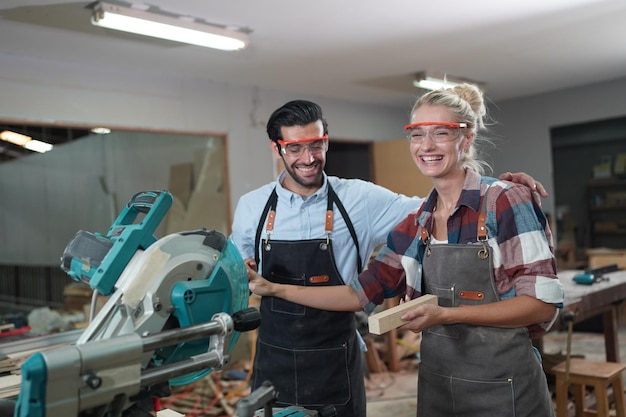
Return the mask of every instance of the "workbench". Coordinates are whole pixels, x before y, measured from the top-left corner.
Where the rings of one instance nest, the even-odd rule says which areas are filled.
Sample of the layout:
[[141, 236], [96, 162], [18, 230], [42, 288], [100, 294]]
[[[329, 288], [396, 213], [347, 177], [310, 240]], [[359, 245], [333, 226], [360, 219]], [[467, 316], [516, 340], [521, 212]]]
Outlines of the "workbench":
[[[604, 274], [607, 279], [588, 285], [579, 284], [573, 281], [573, 276], [585, 272], [581, 270], [565, 270], [559, 272], [558, 276], [564, 288], [565, 294], [565, 300], [564, 307], [561, 311], [561, 319], [557, 319], [550, 331], [559, 330], [566, 330], [567, 325], [563, 319], [567, 313], [572, 313], [574, 324], [600, 315], [602, 319], [605, 347], [606, 360], [612, 362], [620, 362], [620, 358], [618, 334], [618, 308], [626, 299], [626, 271], [622, 270]], [[541, 346], [541, 340], [535, 344]]]

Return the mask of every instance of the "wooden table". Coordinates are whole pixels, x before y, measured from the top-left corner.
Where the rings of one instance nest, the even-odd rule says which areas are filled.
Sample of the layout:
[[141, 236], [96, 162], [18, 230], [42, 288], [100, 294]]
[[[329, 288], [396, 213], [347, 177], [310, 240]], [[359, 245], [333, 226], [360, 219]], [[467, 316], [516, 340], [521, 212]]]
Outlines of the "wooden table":
[[587, 319], [600, 315], [602, 316], [603, 329], [605, 341], [606, 361], [620, 362], [620, 358], [618, 334], [618, 320], [617, 307], [626, 300], [626, 271], [618, 271], [605, 274], [608, 279], [600, 282], [596, 282], [590, 285], [578, 284], [572, 280], [575, 275], [584, 272], [577, 270], [567, 270], [557, 273], [565, 291], [565, 300], [564, 307], [561, 311], [561, 316], [549, 331], [566, 329], [567, 325], [563, 318], [570, 312], [573, 316], [573, 323], [575, 324]]

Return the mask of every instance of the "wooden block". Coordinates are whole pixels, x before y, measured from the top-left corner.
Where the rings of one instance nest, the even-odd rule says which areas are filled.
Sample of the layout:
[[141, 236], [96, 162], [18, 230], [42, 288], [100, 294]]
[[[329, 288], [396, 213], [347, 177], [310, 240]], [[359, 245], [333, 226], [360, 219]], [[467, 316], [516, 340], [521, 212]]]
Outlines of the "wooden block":
[[186, 415], [182, 414], [181, 414], [176, 411], [169, 409], [163, 409], [159, 411], [156, 414], [157, 417], [183, 417]]
[[421, 304], [437, 304], [438, 300], [436, 296], [431, 294], [427, 294], [410, 301], [369, 316], [368, 321], [369, 329], [370, 333], [380, 335], [398, 327], [407, 323], [399, 318], [405, 311], [413, 308]]
[[0, 325], [0, 332], [8, 331], [9, 330], [13, 330], [15, 329], [15, 325], [12, 323], [6, 323], [8, 324], [4, 324]]

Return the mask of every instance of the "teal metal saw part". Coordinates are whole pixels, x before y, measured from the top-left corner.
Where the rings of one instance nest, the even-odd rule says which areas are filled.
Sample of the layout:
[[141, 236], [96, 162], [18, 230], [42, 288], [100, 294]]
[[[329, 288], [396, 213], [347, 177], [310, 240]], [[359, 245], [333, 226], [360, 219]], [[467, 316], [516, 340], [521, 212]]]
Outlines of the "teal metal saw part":
[[85, 282], [103, 295], [110, 295], [114, 290], [118, 278], [138, 249], [145, 249], [157, 240], [154, 233], [171, 206], [173, 201], [172, 195], [166, 191], [145, 191], [134, 194], [109, 229], [106, 237], [100, 234], [83, 231], [79, 231], [68, 245], [63, 255], [61, 267], [72, 279]]
[[[247, 308], [249, 294], [245, 266], [236, 246], [219, 231], [201, 229], [176, 233], [157, 239], [153, 234], [172, 205], [173, 197], [167, 190], [139, 192], [133, 195], [105, 235], [83, 231], [76, 234], [64, 251], [61, 267], [72, 279], [83, 281], [101, 294], [109, 296], [107, 303], [84, 331], [77, 343], [81, 344], [134, 332], [140, 334], [153, 334], [162, 330], [208, 322], [216, 312], [230, 314]], [[143, 366], [160, 366], [177, 362], [207, 351], [210, 340], [202, 339], [155, 350], [152, 355], [144, 355]], [[172, 379], [170, 385], [184, 385], [203, 377], [213, 369], [207, 369]], [[227, 352], [231, 352], [239, 338], [239, 332], [234, 331], [228, 338]]]

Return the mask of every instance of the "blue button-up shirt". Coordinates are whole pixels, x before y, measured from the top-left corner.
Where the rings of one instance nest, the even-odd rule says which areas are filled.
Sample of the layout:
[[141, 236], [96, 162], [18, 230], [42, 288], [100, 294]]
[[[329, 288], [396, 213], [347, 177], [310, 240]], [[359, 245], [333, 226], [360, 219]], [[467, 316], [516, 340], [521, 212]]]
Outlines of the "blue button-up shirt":
[[[423, 200], [416, 197], [410, 198], [369, 182], [355, 179], [345, 179], [325, 175], [322, 187], [315, 193], [307, 197], [303, 197], [284, 188], [281, 183], [287, 172], [283, 171], [276, 181], [263, 186], [244, 195], [239, 199], [235, 212], [231, 238], [240, 251], [243, 258], [254, 258], [254, 240], [261, 215], [271, 193], [275, 187], [278, 197], [275, 220], [271, 239], [293, 241], [325, 238], [325, 220], [327, 205], [328, 183], [330, 183], [346, 210], [356, 232], [361, 256], [361, 265], [364, 266], [375, 248], [386, 241], [387, 233], [411, 212], [419, 208]], [[348, 284], [357, 277], [356, 248], [344, 219], [335, 205], [333, 230], [331, 236], [336, 265], [343, 280]], [[265, 227], [267, 219], [263, 219], [264, 223], [261, 239], [266, 237]]]

